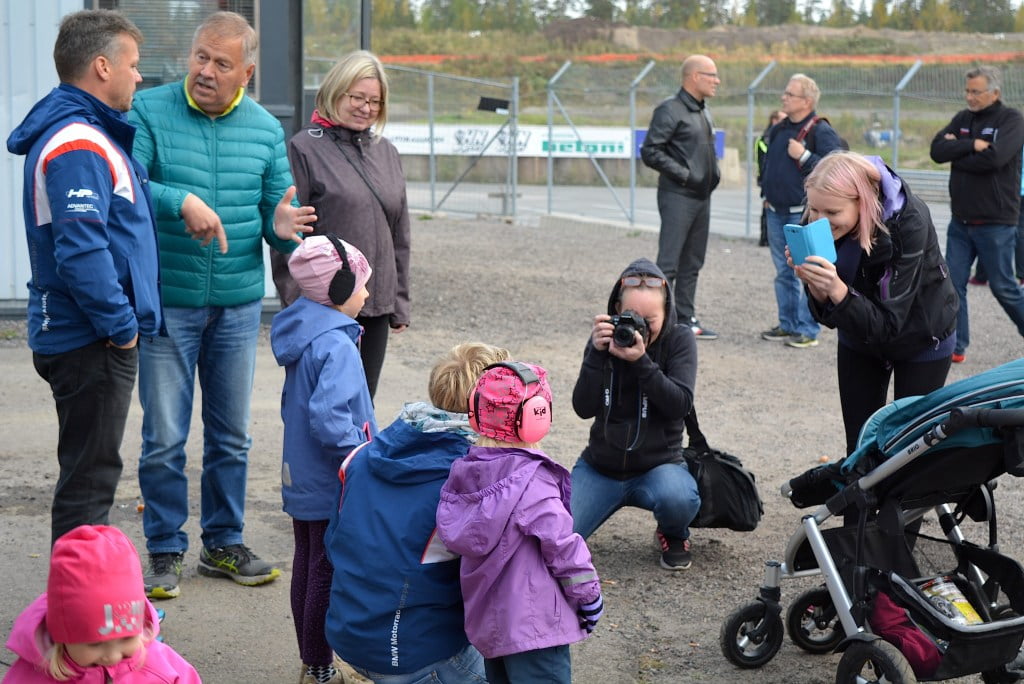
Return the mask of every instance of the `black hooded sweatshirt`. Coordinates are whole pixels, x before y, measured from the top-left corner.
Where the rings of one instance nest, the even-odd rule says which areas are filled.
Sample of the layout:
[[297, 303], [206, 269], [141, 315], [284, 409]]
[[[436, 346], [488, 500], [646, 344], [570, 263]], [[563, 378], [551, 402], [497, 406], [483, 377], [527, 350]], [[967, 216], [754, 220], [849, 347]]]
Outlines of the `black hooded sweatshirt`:
[[[574, 411], [583, 419], [594, 418], [588, 444], [580, 457], [605, 476], [625, 480], [640, 475], [659, 465], [682, 462], [684, 419], [693, 407], [697, 360], [695, 336], [689, 326], [678, 324], [670, 289], [666, 288], [664, 324], [658, 338], [648, 346], [644, 356], [632, 363], [614, 357], [607, 351], [599, 351], [588, 341], [572, 399]], [[618, 311], [621, 278], [630, 275], [650, 275], [664, 278], [663, 272], [649, 259], [638, 259], [629, 265], [616, 281], [608, 301], [608, 314], [615, 315]], [[645, 402], [647, 416], [643, 418]]]

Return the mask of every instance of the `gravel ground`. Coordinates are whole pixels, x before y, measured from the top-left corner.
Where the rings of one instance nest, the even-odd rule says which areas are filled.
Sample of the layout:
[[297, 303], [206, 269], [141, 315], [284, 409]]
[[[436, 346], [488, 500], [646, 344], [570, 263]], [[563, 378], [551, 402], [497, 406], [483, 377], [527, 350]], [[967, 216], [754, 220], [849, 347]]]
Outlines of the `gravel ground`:
[[[631, 508], [617, 513], [589, 539], [605, 591], [607, 611], [594, 636], [573, 648], [575, 682], [822, 682], [833, 680], [838, 655], [811, 656], [785, 640], [779, 654], [759, 671], [740, 671], [723, 658], [717, 641], [721, 625], [732, 610], [756, 598], [765, 559], [781, 558], [787, 538], [797, 529], [800, 513], [778, 495], [779, 486], [791, 477], [842, 452], [843, 434], [835, 380], [835, 332], [823, 330], [819, 347], [800, 351], [760, 340], [758, 333], [776, 323], [769, 252], [749, 240], [711, 238], [698, 292], [698, 313], [703, 323], [721, 333], [720, 340], [699, 342], [697, 404], [710, 444], [738, 456], [757, 474], [766, 514], [756, 532], [693, 531], [694, 566], [686, 572], [660, 570], [651, 514]], [[555, 397], [554, 427], [543, 446], [552, 457], [570, 468], [586, 441], [588, 424], [571, 413], [570, 396], [593, 315], [603, 311], [612, 282], [629, 260], [657, 254], [655, 233], [606, 227], [526, 226], [483, 220], [414, 219], [413, 326], [404, 334], [393, 337], [377, 400], [379, 423], [388, 425], [404, 401], [425, 398], [428, 368], [451, 344], [477, 339], [508, 347], [516, 358], [541, 364], [549, 370]], [[49, 502], [55, 477], [55, 420], [48, 388], [34, 375], [21, 321], [0, 321], [0, 410], [5, 417], [5, 438], [0, 446], [0, 544], [4, 544], [7, 587], [0, 601], [0, 629], [6, 634], [15, 615], [45, 586]], [[297, 664], [286, 580], [252, 590], [197, 576], [191, 551], [181, 598], [161, 604], [169, 612], [164, 628], [168, 641], [189, 658], [207, 681], [292, 682]], [[253, 447], [248, 496], [247, 539], [261, 554], [290, 567], [291, 527], [279, 504], [280, 423], [278, 408], [281, 374], [264, 339], [261, 344], [253, 405]], [[1019, 357], [1022, 340], [986, 289], [971, 288], [973, 343], [966, 363], [952, 368], [952, 381]], [[123, 445], [126, 465], [113, 518], [143, 548], [136, 473], [140, 411], [134, 406]], [[999, 490], [1003, 550], [1017, 555], [1024, 507], [1017, 482], [1004, 477]], [[197, 545], [199, 427], [189, 444], [193, 515], [187, 528]], [[816, 581], [795, 580], [783, 586], [784, 605]]]

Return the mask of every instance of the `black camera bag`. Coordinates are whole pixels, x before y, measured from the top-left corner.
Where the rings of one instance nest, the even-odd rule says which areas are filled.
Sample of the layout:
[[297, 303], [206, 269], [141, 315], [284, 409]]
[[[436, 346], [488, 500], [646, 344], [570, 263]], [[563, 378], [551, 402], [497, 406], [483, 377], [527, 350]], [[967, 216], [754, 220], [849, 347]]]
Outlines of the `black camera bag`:
[[686, 417], [686, 427], [689, 438], [688, 445], [684, 450], [684, 457], [690, 472], [697, 483], [701, 501], [700, 511], [689, 526], [697, 528], [726, 528], [738, 531], [751, 531], [756, 528], [763, 514], [763, 504], [757, 489], [754, 473], [743, 467], [741, 460], [730, 454], [710, 448], [705, 437], [700, 430], [695, 409]]

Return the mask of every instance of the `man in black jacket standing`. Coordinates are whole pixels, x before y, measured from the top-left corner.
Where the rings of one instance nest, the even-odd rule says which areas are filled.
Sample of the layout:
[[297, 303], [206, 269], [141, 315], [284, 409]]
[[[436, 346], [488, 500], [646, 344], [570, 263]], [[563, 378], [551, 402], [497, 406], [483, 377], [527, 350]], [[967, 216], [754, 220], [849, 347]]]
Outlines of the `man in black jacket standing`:
[[677, 94], [656, 106], [641, 152], [643, 163], [659, 173], [657, 200], [661, 221], [657, 264], [673, 286], [678, 320], [689, 323], [697, 339], [716, 339], [718, 334], [700, 325], [696, 317], [694, 304], [698, 273], [704, 262], [709, 231], [710, 195], [720, 181], [713, 125], [705, 100], [715, 95], [720, 81], [715, 63], [706, 55], [692, 55], [682, 62], [682, 85]]
[[949, 185], [952, 216], [948, 227], [946, 257], [951, 279], [960, 299], [957, 327], [957, 344], [951, 359], [958, 364], [966, 360], [965, 351], [969, 343], [969, 328], [966, 286], [975, 256], [987, 272], [991, 291], [1024, 337], [1024, 295], [1015, 277], [1014, 258], [1020, 203], [1022, 145], [1024, 145], [1024, 118], [1017, 109], [1005, 106], [1000, 99], [1001, 73], [993, 66], [980, 66], [967, 71], [965, 93], [967, 108], [956, 114], [948, 125], [936, 134], [931, 144], [931, 158], [938, 163], [951, 162]]

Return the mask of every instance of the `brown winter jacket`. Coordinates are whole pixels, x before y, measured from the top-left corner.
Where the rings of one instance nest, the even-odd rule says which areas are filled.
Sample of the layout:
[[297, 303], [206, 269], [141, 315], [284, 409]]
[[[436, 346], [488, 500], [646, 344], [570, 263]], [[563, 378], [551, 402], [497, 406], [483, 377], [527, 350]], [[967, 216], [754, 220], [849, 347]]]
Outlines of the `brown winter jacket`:
[[[315, 231], [309, 234], [332, 232], [356, 247], [365, 254], [374, 272], [367, 286], [370, 294], [361, 314], [365, 316], [388, 315], [391, 327], [410, 323], [409, 298], [410, 225], [407, 203], [405, 179], [397, 149], [385, 138], [373, 143], [374, 134], [339, 127], [325, 128], [312, 123], [288, 141], [288, 155], [300, 203], [314, 206], [318, 217]], [[274, 277], [285, 306], [299, 297], [299, 291], [285, 270], [275, 269]], [[379, 197], [380, 202], [340, 150], [339, 146], [353, 163], [360, 164]]]

